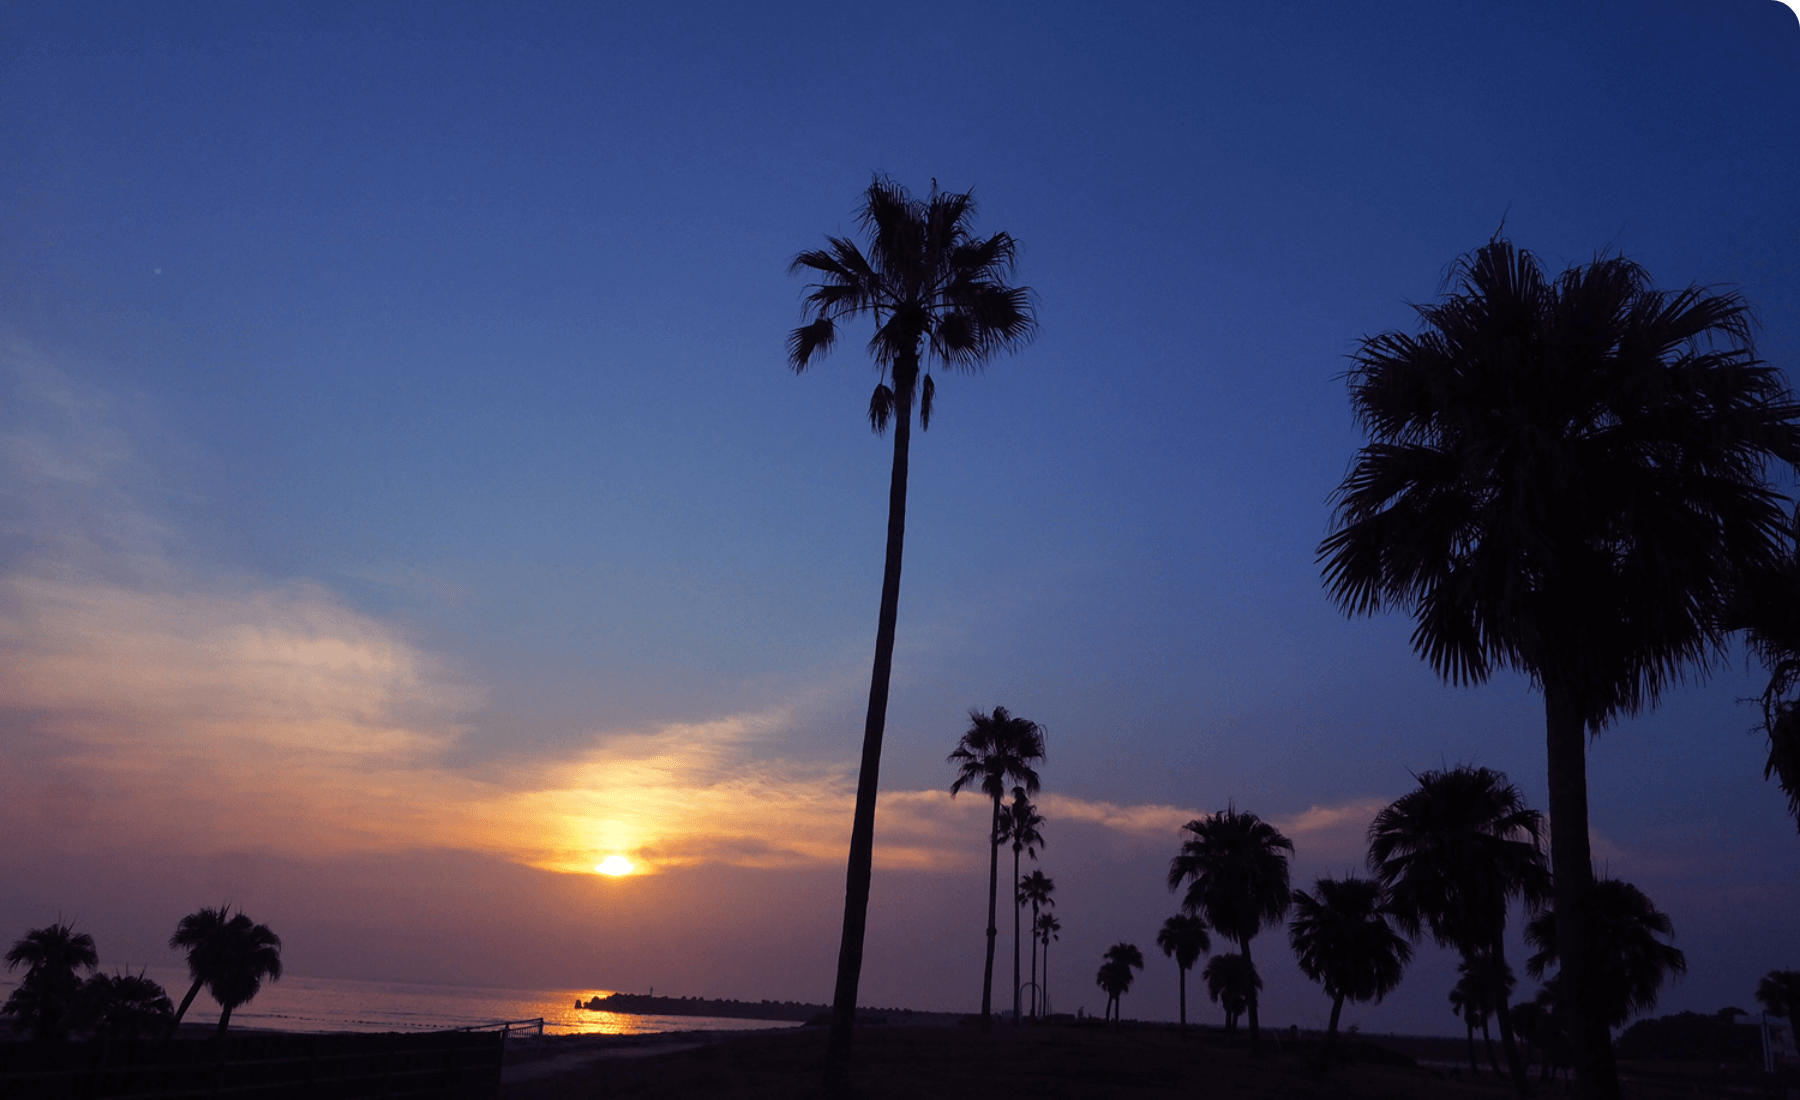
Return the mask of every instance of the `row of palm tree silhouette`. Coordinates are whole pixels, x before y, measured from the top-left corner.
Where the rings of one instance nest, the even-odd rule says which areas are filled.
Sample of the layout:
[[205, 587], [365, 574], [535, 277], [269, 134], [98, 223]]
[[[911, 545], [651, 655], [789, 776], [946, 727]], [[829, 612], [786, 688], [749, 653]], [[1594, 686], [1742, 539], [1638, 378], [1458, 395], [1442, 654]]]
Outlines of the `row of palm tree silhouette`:
[[[176, 1008], [160, 984], [142, 975], [97, 973], [98, 952], [91, 934], [75, 932], [72, 923], [59, 921], [47, 927], [29, 930], [3, 957], [10, 971], [25, 965], [26, 973], [0, 1010], [20, 1030], [30, 1031], [38, 1041], [61, 1041], [73, 1030], [84, 1030], [111, 1038], [128, 1038], [143, 1034], [173, 1033], [203, 986], [222, 1008], [216, 1035], [225, 1036], [233, 1010], [253, 1000], [265, 980], [278, 980], [282, 972], [280, 939], [270, 928], [225, 905], [200, 909], [182, 918], [168, 945], [184, 952], [192, 984]], [[92, 972], [85, 981], [79, 976], [82, 969]]]
[[[1335, 496], [1334, 530], [1317, 549], [1328, 591], [1348, 614], [1411, 611], [1414, 649], [1451, 683], [1476, 684], [1501, 668], [1524, 674], [1544, 696], [1557, 958], [1577, 1083], [1587, 1100], [1618, 1100], [1595, 927], [1600, 903], [1589, 842], [1585, 742], [1618, 718], [1656, 704], [1664, 687], [1717, 661], [1740, 633], [1771, 671], [1763, 701], [1770, 751], [1764, 776], [1777, 778], [1800, 822], [1800, 546], [1769, 467], [1800, 469], [1800, 408], [1777, 370], [1755, 355], [1750, 308], [1740, 296], [1696, 287], [1660, 292], [1639, 265], [1608, 255], [1550, 278], [1530, 253], [1497, 236], [1456, 263], [1439, 302], [1418, 308], [1419, 333], [1388, 332], [1361, 340], [1349, 378], [1354, 412], [1369, 437]], [[852, 833], [826, 1081], [833, 1092], [846, 1082], [866, 921], [878, 776], [897, 617], [913, 409], [928, 428], [935, 393], [930, 364], [969, 371], [1029, 341], [1037, 326], [1031, 290], [1009, 284], [1017, 247], [1009, 234], [974, 235], [972, 194], [939, 191], [922, 200], [880, 175], [867, 188], [858, 217], [869, 247], [839, 236], [794, 258], [789, 270], [811, 276], [804, 302], [809, 319], [789, 336], [788, 364], [801, 372], [836, 343], [841, 322], [868, 316], [878, 380], [867, 413], [876, 433], [895, 427], [885, 567]], [[1516, 1062], [1505, 1006], [1495, 1008], [1511, 1064]], [[1479, 940], [1490, 928], [1456, 932]]]
[[[1374, 877], [1321, 877], [1310, 892], [1289, 889], [1290, 840], [1271, 824], [1235, 807], [1191, 821], [1167, 875], [1171, 892], [1185, 887], [1180, 913], [1165, 921], [1156, 942], [1179, 966], [1182, 1032], [1186, 1030], [1186, 973], [1211, 946], [1209, 931], [1216, 931], [1239, 948], [1211, 959], [1203, 973], [1212, 999], [1225, 1007], [1228, 1033], [1247, 1012], [1251, 1052], [1260, 1051], [1258, 1003], [1262, 983], [1250, 949], [1255, 935], [1293, 913], [1287, 935], [1300, 969], [1331, 998], [1326, 1047], [1336, 1044], [1343, 1003], [1379, 1001], [1398, 986], [1417, 939], [1427, 938], [1460, 952], [1459, 980], [1449, 997], [1468, 1029], [1473, 1067], [1473, 1029], [1497, 1022], [1510, 1077], [1524, 1096], [1531, 1094], [1509, 997], [1516, 981], [1504, 953], [1508, 914], [1518, 902], [1534, 912], [1524, 936], [1535, 951], [1525, 965], [1535, 979], [1556, 969], [1529, 1015], [1530, 1033], [1542, 1042], [1552, 1021], [1560, 1028], [1567, 1022], [1551, 877], [1541, 842], [1543, 820], [1504, 774], [1482, 767], [1462, 766], [1418, 774], [1417, 787], [1380, 811], [1369, 826], [1367, 860]], [[1672, 924], [1636, 886], [1605, 878], [1596, 884], [1592, 917], [1601, 947], [1593, 957], [1599, 995], [1595, 1003], [1607, 1028], [1621, 1026], [1633, 1014], [1653, 1007], [1666, 976], [1686, 972], [1685, 955], [1658, 937], [1672, 937]], [[1144, 962], [1136, 946], [1122, 941], [1107, 950], [1095, 981], [1108, 995], [1107, 1016], [1117, 1022], [1119, 1000]]]

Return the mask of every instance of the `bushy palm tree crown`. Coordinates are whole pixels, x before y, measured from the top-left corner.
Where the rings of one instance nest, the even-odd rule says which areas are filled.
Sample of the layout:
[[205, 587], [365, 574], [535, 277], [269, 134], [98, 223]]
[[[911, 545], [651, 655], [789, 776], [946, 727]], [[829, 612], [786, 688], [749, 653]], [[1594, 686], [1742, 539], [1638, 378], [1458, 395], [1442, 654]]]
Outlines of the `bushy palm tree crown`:
[[1313, 893], [1293, 892], [1293, 917], [1289, 926], [1289, 940], [1302, 971], [1319, 983], [1334, 1002], [1327, 1036], [1335, 1038], [1343, 1000], [1378, 1002], [1396, 987], [1412, 952], [1410, 943], [1389, 924], [1385, 896], [1378, 882], [1352, 877], [1318, 879]]
[[[1594, 926], [1598, 985], [1604, 995], [1600, 1005], [1608, 1026], [1621, 1027], [1632, 1015], [1654, 1009], [1665, 978], [1686, 973], [1685, 953], [1657, 937], [1673, 938], [1672, 922], [1637, 886], [1611, 877], [1596, 882], [1594, 894]], [[1536, 952], [1526, 960], [1527, 973], [1540, 979], [1559, 959], [1553, 911], [1546, 911], [1528, 923], [1524, 937]]]

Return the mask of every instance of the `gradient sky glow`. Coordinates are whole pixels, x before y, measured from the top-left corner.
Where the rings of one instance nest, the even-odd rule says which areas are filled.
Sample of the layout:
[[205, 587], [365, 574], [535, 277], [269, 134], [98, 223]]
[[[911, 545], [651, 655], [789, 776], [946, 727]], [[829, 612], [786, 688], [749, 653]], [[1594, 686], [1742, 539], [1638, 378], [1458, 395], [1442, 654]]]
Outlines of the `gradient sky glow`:
[[[791, 256], [847, 232], [871, 172], [977, 192], [979, 230], [1013, 233], [1043, 327], [1034, 345], [977, 376], [942, 376], [931, 431], [917, 436], [865, 988], [868, 1003], [954, 1010], [978, 1005], [985, 895], [984, 807], [945, 789], [968, 707], [1002, 704], [1049, 727], [1044, 869], [1060, 886], [1051, 988], [1061, 1010], [1102, 1005], [1091, 975], [1106, 944], [1132, 939], [1153, 957], [1124, 1011], [1173, 1018], [1175, 973], [1151, 944], [1174, 903], [1162, 882], [1183, 821], [1231, 802], [1276, 821], [1297, 842], [1296, 885], [1359, 867], [1366, 822], [1420, 770], [1467, 761], [1504, 770], [1545, 807], [1541, 701], [1519, 679], [1448, 689], [1410, 652], [1406, 619], [1347, 620], [1326, 599], [1315, 558], [1333, 491], [1359, 443], [1342, 376], [1359, 336], [1409, 326], [1455, 257], [1504, 230], [1556, 271], [1610, 249], [1643, 263], [1661, 286], [1729, 286], [1760, 310], [1762, 356], [1793, 373], [1800, 355], [1800, 20], [1777, 0], [1489, 4], [910, 5], [903, 23], [857, 5], [13, 4], [0, 10], [0, 855], [0, 937], [72, 915], [112, 965], [174, 962], [162, 944], [182, 913], [229, 898], [278, 930], [297, 974], [827, 1000], [879, 582], [891, 442], [869, 434], [863, 332], [800, 379], [785, 370], [783, 338], [802, 318]], [[1800, 837], [1762, 768], [1754, 670], [1740, 654], [1595, 742], [1589, 762], [1596, 857], [1670, 913], [1691, 969], [1664, 1009], [1746, 1007], [1763, 971], [1800, 964]], [[1451, 956], [1428, 947], [1398, 994], [1345, 1015], [1366, 1028], [1450, 1033]], [[1329, 1005], [1265, 932], [1266, 1022], [1322, 1025]], [[594, 874], [615, 853], [640, 873]]]

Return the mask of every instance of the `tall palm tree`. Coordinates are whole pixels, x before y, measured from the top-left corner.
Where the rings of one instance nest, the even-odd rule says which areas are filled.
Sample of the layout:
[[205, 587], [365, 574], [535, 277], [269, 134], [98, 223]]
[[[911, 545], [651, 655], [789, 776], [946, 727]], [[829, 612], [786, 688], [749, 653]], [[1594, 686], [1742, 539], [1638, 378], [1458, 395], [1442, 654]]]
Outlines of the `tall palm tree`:
[[[1438, 943], [1458, 949], [1466, 960], [1489, 957], [1505, 968], [1504, 935], [1510, 906], [1519, 898], [1534, 906], [1549, 894], [1550, 880], [1539, 841], [1543, 815], [1527, 807], [1522, 794], [1502, 773], [1483, 767], [1463, 766], [1416, 775], [1418, 787], [1379, 812], [1370, 825], [1368, 861], [1389, 897], [1388, 906], [1401, 928], [1413, 936], [1427, 928]], [[1502, 1044], [1516, 1089], [1529, 1096], [1530, 1088], [1513, 1034], [1507, 1001], [1503, 997], [1490, 1006], [1500, 1026]]]
[[77, 970], [93, 970], [99, 963], [92, 935], [74, 932], [72, 923], [59, 920], [51, 926], [30, 930], [10, 947], [4, 957], [9, 972], [23, 964], [27, 969], [24, 977], [0, 1009], [0, 1013], [14, 1018], [16, 1026], [30, 1030], [38, 1041], [53, 1042], [67, 1038], [69, 1019], [82, 983]]
[[1104, 955], [1104, 961], [1096, 976], [1096, 983], [1108, 993], [1107, 1012], [1116, 1027], [1121, 1021], [1121, 998], [1134, 982], [1134, 970], [1143, 970], [1144, 962], [1141, 951], [1133, 944], [1120, 942], [1107, 949]]
[[1014, 924], [1013, 978], [1014, 998], [1013, 1012], [1015, 1024], [1022, 1024], [1021, 1005], [1020, 928], [1023, 899], [1020, 888], [1020, 857], [1022, 852], [1036, 860], [1038, 850], [1044, 843], [1041, 831], [1044, 820], [1021, 788], [1014, 788], [1012, 800], [1001, 815], [999, 832], [1002, 843], [1010, 843], [1014, 859], [1013, 878]]
[[876, 325], [869, 349], [880, 375], [867, 412], [876, 433], [895, 427], [885, 562], [870, 690], [848, 860], [845, 911], [834, 1000], [829, 1066], [842, 1066], [852, 1039], [871, 876], [876, 796], [894, 642], [903, 551], [909, 449], [913, 410], [918, 405], [921, 427], [928, 427], [935, 387], [929, 369], [933, 362], [951, 369], [975, 370], [999, 352], [1024, 346], [1036, 328], [1029, 290], [1005, 283], [1013, 268], [1016, 244], [1005, 232], [981, 239], [970, 230], [975, 209], [971, 193], [932, 192], [920, 201], [889, 179], [876, 176], [866, 191], [858, 220], [867, 237], [867, 252], [847, 238], [829, 237], [827, 248], [800, 252], [789, 268], [819, 280], [809, 284], [805, 304], [810, 320], [792, 333], [787, 344], [789, 366], [800, 373], [836, 344], [839, 323], [866, 316]]
[[1048, 952], [1050, 943], [1060, 938], [1058, 934], [1062, 926], [1058, 918], [1052, 913], [1044, 913], [1035, 919], [1034, 926], [1043, 951], [1043, 984], [1041, 1000], [1042, 1010], [1046, 1012], [1051, 1008], [1048, 993]]
[[1210, 1000], [1221, 1005], [1226, 1015], [1226, 1035], [1235, 1034], [1238, 1019], [1254, 1001], [1263, 983], [1252, 961], [1243, 954], [1229, 953], [1213, 956], [1202, 970], [1202, 978], [1206, 983]]
[[1033, 992], [1032, 1015], [1037, 1017], [1042, 997], [1042, 988], [1038, 983], [1038, 944], [1040, 936], [1040, 908], [1054, 906], [1053, 894], [1055, 889], [1054, 880], [1043, 874], [1042, 869], [1037, 869], [1019, 881], [1018, 898], [1032, 906], [1032, 920], [1030, 926], [1032, 932], [1031, 985]]
[[1180, 1032], [1184, 1041], [1187, 1037], [1185, 982], [1187, 972], [1191, 969], [1201, 954], [1211, 952], [1211, 942], [1205, 922], [1201, 917], [1190, 914], [1177, 914], [1166, 919], [1157, 936], [1157, 944], [1164, 952], [1166, 957], [1174, 958], [1178, 967]]
[[[1182, 829], [1191, 835], [1171, 862], [1167, 883], [1172, 892], [1187, 883], [1182, 910], [1202, 916], [1213, 930], [1237, 943], [1248, 966], [1251, 958], [1250, 941], [1264, 926], [1279, 924], [1291, 901], [1287, 854], [1295, 851], [1291, 841], [1253, 813], [1236, 811], [1233, 805], [1224, 811], [1188, 822]], [[1248, 1010], [1251, 1054], [1260, 1054], [1256, 985], [1249, 993]]]
[[1010, 714], [1004, 707], [996, 706], [990, 716], [975, 708], [970, 711], [971, 724], [947, 759], [959, 768], [950, 788], [952, 798], [964, 788], [975, 787], [991, 796], [993, 809], [990, 831], [990, 891], [981, 1021], [983, 1031], [990, 1029], [992, 976], [996, 936], [998, 850], [1002, 840], [1002, 799], [1008, 787], [1017, 787], [1032, 795], [1039, 790], [1039, 777], [1032, 766], [1045, 758], [1045, 730], [1037, 723]]
[[1383, 891], [1377, 882], [1353, 877], [1334, 879], [1328, 877], [1317, 880], [1313, 894], [1295, 891], [1292, 899], [1295, 914], [1289, 926], [1289, 940], [1303, 973], [1321, 983], [1333, 1002], [1326, 1044], [1335, 1044], [1343, 1001], [1379, 1001], [1397, 986], [1412, 951], [1410, 943], [1389, 924]]
[[1771, 970], [1760, 981], [1755, 994], [1756, 998], [1770, 1015], [1787, 1018], [1792, 1022], [1800, 1012], [1800, 970]]
[[264, 980], [279, 980], [282, 974], [280, 955], [281, 941], [267, 925], [254, 923], [240, 912], [229, 924], [227, 940], [213, 961], [214, 968], [207, 979], [207, 989], [222, 1008], [217, 1034], [221, 1039], [225, 1035], [233, 1010], [253, 999], [259, 991]]
[[1581, 1092], [1592, 1100], [1617, 1100], [1618, 1086], [1607, 1029], [1598, 1016], [1587, 917], [1593, 885], [1586, 793], [1585, 741], [1616, 717], [1655, 703], [1666, 684], [1722, 653], [1726, 608], [1740, 575], [1768, 565], [1778, 552], [1784, 515], [1766, 472], [1770, 460], [1800, 464], [1800, 411], [1777, 371], [1754, 356], [1749, 308], [1740, 297], [1692, 287], [1673, 293], [1654, 290], [1642, 268], [1619, 257], [1603, 257], [1550, 280], [1531, 254], [1498, 237], [1457, 262], [1453, 288], [1435, 305], [1419, 307], [1421, 334], [1391, 332], [1363, 339], [1349, 378], [1354, 410], [1370, 437], [1335, 496], [1334, 530], [1319, 547], [1328, 587], [1347, 613], [1369, 615], [1397, 605], [1415, 613], [1414, 647], [1445, 679], [1481, 683], [1497, 667], [1523, 672], [1544, 694], [1559, 947], [1569, 985], [1565, 995]]
[[[1654, 1009], [1665, 977], [1686, 974], [1685, 953], [1657, 937], [1673, 938], [1672, 922], [1636, 885], [1608, 877], [1595, 883], [1591, 921], [1597, 949], [1592, 957], [1600, 995], [1597, 1006], [1607, 1027], [1622, 1027], [1634, 1014]], [[1526, 926], [1526, 942], [1538, 950], [1527, 961], [1527, 972], [1537, 979], [1560, 960], [1554, 910], [1543, 912]]]

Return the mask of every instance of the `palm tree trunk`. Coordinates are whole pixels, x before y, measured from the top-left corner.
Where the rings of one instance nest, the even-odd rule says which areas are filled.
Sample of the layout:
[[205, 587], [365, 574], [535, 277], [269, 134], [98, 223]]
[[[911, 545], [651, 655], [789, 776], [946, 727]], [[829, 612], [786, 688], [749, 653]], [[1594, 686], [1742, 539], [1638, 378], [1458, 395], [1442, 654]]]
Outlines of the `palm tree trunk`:
[[996, 919], [997, 895], [997, 858], [999, 839], [1000, 795], [994, 794], [993, 822], [990, 834], [990, 900], [986, 930], [986, 949], [981, 1018], [981, 1031], [986, 1034], [991, 1028], [991, 991], [997, 934]]
[[232, 1010], [232, 1006], [228, 1004], [222, 1006], [222, 1010], [216, 1034], [216, 1038], [222, 1040], [226, 1034]]
[[[1255, 1056], [1260, 1055], [1260, 1042], [1257, 992], [1252, 980], [1247, 991], [1247, 1008], [1250, 1055]], [[1251, 960], [1250, 937], [1246, 936], [1240, 942], [1247, 969], [1254, 976], [1254, 969]]]
[[1500, 1068], [1494, 1047], [1488, 1017], [1483, 1017], [1482, 1024], [1484, 1039], [1484, 1048], [1490, 1061], [1490, 1065], [1497, 1077], [1503, 1077], [1504, 1073]]
[[[874, 658], [847, 868], [844, 916], [833, 1005], [833, 1017], [827, 1057], [826, 1084], [828, 1093], [842, 1091], [851, 1046], [870, 891], [876, 800], [896, 627], [904, 534], [912, 394], [911, 387], [896, 385], [895, 446], [891, 478], [886, 554]], [[900, 382], [903, 363], [896, 364], [895, 381]], [[911, 364], [911, 374], [917, 378], [916, 355]]]
[[1041, 1000], [1041, 1011], [1047, 1011], [1051, 1008], [1047, 992], [1048, 976], [1048, 958], [1049, 938], [1046, 934], [1043, 944], [1043, 959], [1044, 963], [1043, 978], [1043, 986]]
[[[1504, 989], [1498, 989], [1495, 996], [1494, 1014], [1500, 1030], [1503, 1049], [1510, 1074], [1521, 1096], [1528, 1098], [1533, 1095], [1529, 1080], [1527, 1059], [1521, 1055], [1512, 1026], [1510, 1010]], [[1496, 971], [1505, 974], [1504, 939], [1501, 935], [1495, 939], [1491, 952], [1496, 964]]]
[[1465, 1022], [1467, 1034], [1468, 1053], [1472, 1076], [1479, 1076], [1479, 1070], [1475, 1045], [1473, 1039], [1473, 1022], [1465, 1015]]
[[1344, 999], [1343, 995], [1339, 994], [1334, 997], [1333, 1005], [1329, 1021], [1326, 1045], [1328, 1049], [1335, 1045], [1337, 1038], [1341, 1009]]
[[1014, 912], [1014, 926], [1013, 977], [1014, 999], [1013, 1011], [1015, 1027], [1022, 1023], [1021, 1009], [1020, 928], [1020, 912], [1021, 908], [1018, 894], [1020, 845], [1015, 843], [1013, 848], [1014, 860], [1013, 890]]
[[1180, 1032], [1182, 1041], [1186, 1042], [1188, 1037], [1186, 1011], [1185, 980], [1187, 968], [1178, 966], [1179, 976], [1179, 994]]
[[1042, 991], [1038, 983], [1038, 943], [1037, 922], [1039, 911], [1038, 903], [1034, 899], [1033, 908], [1033, 929], [1031, 937], [1032, 952], [1031, 961], [1031, 983], [1033, 994], [1031, 1010], [1034, 1019], [1038, 1017]]
[[204, 980], [197, 977], [182, 1000], [169, 1027], [171, 1035], [178, 1027], [181, 1020], [202, 987]]
[[1545, 677], [1548, 776], [1556, 933], [1564, 1002], [1577, 1088], [1584, 1100], [1619, 1100], [1620, 1094], [1608, 1027], [1599, 1014], [1593, 983], [1587, 927], [1593, 884], [1585, 762], [1586, 722], [1573, 687]]

